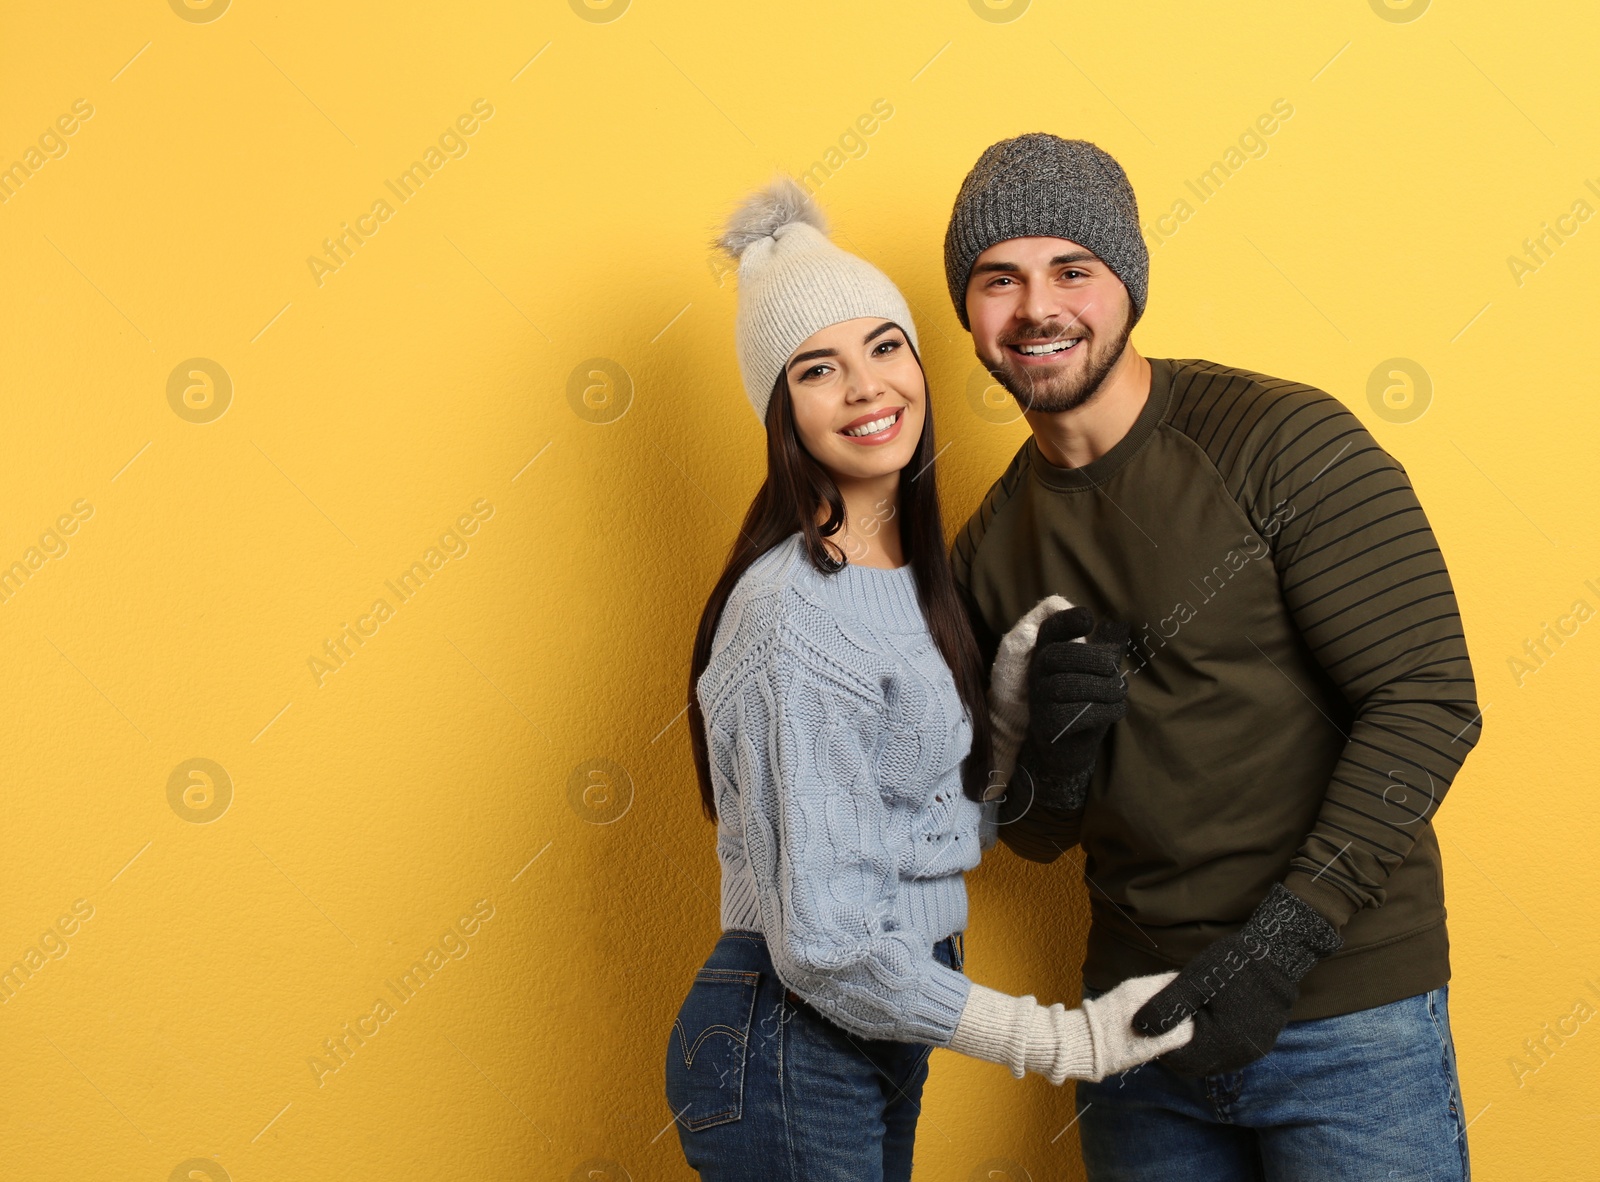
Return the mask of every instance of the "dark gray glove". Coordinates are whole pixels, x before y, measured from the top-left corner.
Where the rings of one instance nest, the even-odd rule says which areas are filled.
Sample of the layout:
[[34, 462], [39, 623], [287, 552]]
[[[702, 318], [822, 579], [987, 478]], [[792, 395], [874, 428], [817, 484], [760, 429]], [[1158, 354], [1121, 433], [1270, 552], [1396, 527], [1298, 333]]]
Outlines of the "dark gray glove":
[[1343, 940], [1326, 918], [1280, 883], [1275, 883], [1240, 931], [1215, 940], [1182, 969], [1178, 977], [1133, 1015], [1133, 1028], [1148, 1035], [1168, 1031], [1191, 1015], [1194, 1019], [1194, 1037], [1186, 1046], [1161, 1056], [1159, 1060], [1183, 1075], [1201, 1077], [1237, 1070], [1266, 1054], [1277, 1041], [1298, 994], [1298, 982], [1319, 960], [1340, 948]]
[[1130, 633], [1127, 624], [1105, 619], [1096, 624], [1090, 608], [1078, 606], [1052, 614], [1040, 626], [1028, 673], [1029, 721], [1008, 800], [1012, 807], [1036, 808], [1049, 815], [1082, 809], [1099, 747], [1110, 726], [1125, 716], [1127, 687], [1119, 665]]

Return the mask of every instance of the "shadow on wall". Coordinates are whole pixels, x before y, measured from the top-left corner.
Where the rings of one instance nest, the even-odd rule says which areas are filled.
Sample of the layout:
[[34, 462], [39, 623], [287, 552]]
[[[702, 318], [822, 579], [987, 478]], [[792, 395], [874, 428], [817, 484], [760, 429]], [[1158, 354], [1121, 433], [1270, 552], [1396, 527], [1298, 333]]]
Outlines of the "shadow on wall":
[[625, 284], [632, 291], [674, 294], [637, 313], [596, 296], [572, 321], [596, 326], [589, 340], [572, 342], [559, 366], [567, 381], [540, 422], [552, 444], [540, 463], [569, 519], [552, 524], [538, 561], [562, 564], [564, 585], [586, 588], [582, 601], [552, 600], [533, 626], [548, 633], [559, 661], [545, 674], [560, 685], [556, 748], [536, 771], [536, 782], [550, 784], [546, 829], [571, 862], [562, 876], [574, 889], [548, 921], [561, 929], [544, 975], [564, 1004], [547, 1015], [553, 1041], [532, 1069], [558, 1069], [569, 1096], [606, 1096], [606, 1106], [588, 1111], [578, 1144], [554, 1146], [555, 1176], [565, 1177], [582, 1161], [596, 1178], [691, 1178], [665, 1108], [663, 1069], [667, 1034], [691, 981], [719, 935], [720, 886], [714, 827], [702, 818], [684, 710], [694, 630], [740, 520], [765, 471], [764, 436], [741, 390], [731, 333], [707, 332], [706, 322], [731, 311], [732, 278], [712, 271], [643, 274], [633, 258]]

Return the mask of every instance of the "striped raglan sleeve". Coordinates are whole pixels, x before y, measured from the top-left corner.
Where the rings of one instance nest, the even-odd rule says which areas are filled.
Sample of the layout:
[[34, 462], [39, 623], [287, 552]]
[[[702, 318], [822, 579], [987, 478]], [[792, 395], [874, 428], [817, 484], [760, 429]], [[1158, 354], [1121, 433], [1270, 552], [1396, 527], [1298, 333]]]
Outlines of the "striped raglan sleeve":
[[1355, 416], [1333, 397], [1309, 387], [1293, 386], [1271, 399], [1250, 430], [1238, 498], [1271, 547], [1284, 601], [1311, 652], [1351, 707], [1353, 721], [1313, 826], [1291, 861], [1285, 885], [1341, 927], [1360, 907], [1383, 905], [1385, 881], [1415, 845], [1420, 824], [1428, 824], [1481, 732], [1481, 718], [1464, 630], [1444, 557], [1404, 467], [1383, 449]]

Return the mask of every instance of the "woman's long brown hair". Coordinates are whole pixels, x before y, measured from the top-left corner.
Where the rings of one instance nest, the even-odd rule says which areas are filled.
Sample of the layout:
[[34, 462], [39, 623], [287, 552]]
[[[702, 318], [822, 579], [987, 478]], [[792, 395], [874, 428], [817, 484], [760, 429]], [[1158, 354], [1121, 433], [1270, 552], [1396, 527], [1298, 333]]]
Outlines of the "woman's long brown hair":
[[[767, 408], [767, 476], [753, 499], [734, 541], [726, 564], [703, 609], [693, 651], [687, 694], [690, 733], [703, 813], [712, 822], [717, 816], [703, 718], [697, 691], [698, 681], [709, 662], [716, 628], [727, 599], [742, 575], [760, 556], [799, 530], [810, 561], [819, 572], [831, 573], [841, 568], [822, 543], [844, 525], [845, 509], [841, 493], [827, 470], [803, 447], [796, 430], [786, 373], [779, 373]], [[929, 400], [921, 436], [899, 484], [897, 512], [901, 522], [902, 548], [915, 576], [919, 599], [932, 637], [945, 660], [972, 723], [972, 747], [962, 769], [964, 791], [972, 800], [981, 800], [988, 783], [991, 743], [985, 678], [979, 651], [950, 569], [936, 484], [934, 422]], [[815, 518], [825, 502], [829, 515], [820, 525]]]

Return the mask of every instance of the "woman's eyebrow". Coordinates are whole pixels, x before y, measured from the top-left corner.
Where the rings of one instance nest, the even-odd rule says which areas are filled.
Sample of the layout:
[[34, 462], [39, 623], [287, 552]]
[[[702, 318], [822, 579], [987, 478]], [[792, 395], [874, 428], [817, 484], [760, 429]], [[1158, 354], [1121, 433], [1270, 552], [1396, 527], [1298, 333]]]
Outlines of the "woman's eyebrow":
[[[796, 356], [788, 364], [788, 369], [802, 362], [819, 358], [837, 356], [839, 351], [830, 347], [811, 350]], [[863, 340], [863, 344], [869, 343], [876, 337], [897, 327], [892, 321], [885, 321], [866, 335]]]
[[837, 356], [837, 350], [830, 348], [819, 348], [798, 355], [789, 362], [790, 368], [803, 362], [823, 357]]

